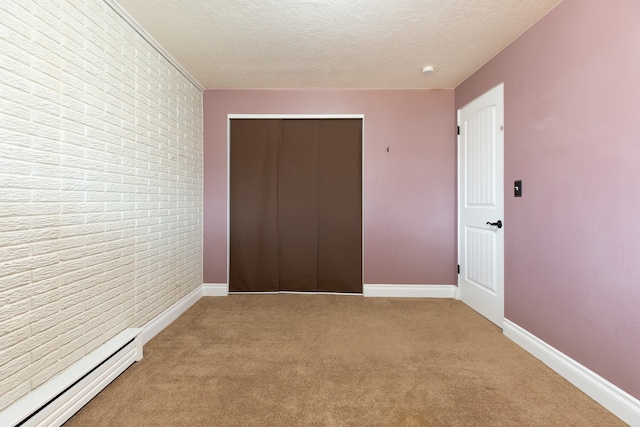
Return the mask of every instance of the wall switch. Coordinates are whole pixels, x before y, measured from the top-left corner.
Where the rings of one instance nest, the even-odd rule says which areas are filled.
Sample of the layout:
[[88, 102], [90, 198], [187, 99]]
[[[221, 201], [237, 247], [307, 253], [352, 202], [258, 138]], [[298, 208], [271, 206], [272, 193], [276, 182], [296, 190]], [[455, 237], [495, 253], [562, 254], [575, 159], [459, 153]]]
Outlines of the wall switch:
[[516, 180], [514, 183], [514, 197], [522, 197], [522, 180]]

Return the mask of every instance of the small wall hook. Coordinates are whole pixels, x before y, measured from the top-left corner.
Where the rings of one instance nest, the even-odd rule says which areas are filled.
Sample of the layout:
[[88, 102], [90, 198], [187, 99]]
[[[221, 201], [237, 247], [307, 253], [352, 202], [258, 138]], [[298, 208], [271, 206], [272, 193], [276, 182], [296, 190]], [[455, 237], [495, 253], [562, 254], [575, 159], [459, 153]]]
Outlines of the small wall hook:
[[390, 152], [390, 146], [387, 146], [386, 151], [389, 152]]

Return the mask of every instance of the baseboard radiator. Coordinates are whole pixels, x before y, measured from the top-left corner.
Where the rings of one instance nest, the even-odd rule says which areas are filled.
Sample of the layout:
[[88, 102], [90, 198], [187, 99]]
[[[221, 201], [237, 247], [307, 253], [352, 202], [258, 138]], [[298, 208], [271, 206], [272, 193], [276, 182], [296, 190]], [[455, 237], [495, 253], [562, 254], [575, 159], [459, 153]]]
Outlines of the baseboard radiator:
[[142, 359], [142, 345], [138, 337], [142, 329], [138, 328], [131, 328], [122, 332], [71, 366], [54, 378], [36, 389], [4, 410], [0, 412], [0, 427], [45, 427], [53, 426], [57, 427], [63, 424], [133, 363]]

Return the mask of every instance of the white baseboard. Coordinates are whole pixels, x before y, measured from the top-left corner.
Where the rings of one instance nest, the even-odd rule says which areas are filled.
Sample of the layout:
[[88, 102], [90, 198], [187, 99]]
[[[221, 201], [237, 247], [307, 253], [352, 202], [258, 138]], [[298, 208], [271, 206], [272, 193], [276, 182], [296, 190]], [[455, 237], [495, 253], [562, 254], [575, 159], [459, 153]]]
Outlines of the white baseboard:
[[395, 284], [363, 284], [363, 295], [366, 297], [392, 297], [415, 298], [456, 298], [457, 292], [457, 287], [453, 285], [417, 285]]
[[503, 325], [503, 333], [508, 337], [585, 393], [622, 420], [633, 427], [640, 427], [640, 401], [613, 384], [556, 349], [509, 320], [505, 319]]
[[[62, 373], [7, 408], [0, 412], [0, 427], [20, 425], [24, 427], [39, 426], [60, 426], [117, 377], [133, 363], [142, 359], [143, 345], [174, 321], [204, 295], [220, 295], [223, 289], [226, 293], [226, 285], [202, 285], [160, 314], [141, 328], [133, 328], [125, 330], [112, 339], [81, 359]], [[110, 356], [116, 350], [117, 358]], [[33, 414], [28, 420], [23, 420]], [[110, 363], [103, 362], [108, 359]]]
[[[59, 425], [65, 421], [130, 365], [141, 358], [142, 346], [176, 319], [203, 296], [228, 296], [228, 288], [226, 284], [203, 284], [148, 323], [141, 329], [124, 331], [115, 341], [128, 334], [133, 334], [136, 338], [122, 360], [112, 367], [94, 371], [95, 376], [77, 383], [70, 391], [67, 402], [53, 413], [54, 409], [43, 411], [23, 425]], [[509, 320], [505, 319], [503, 325], [504, 334], [541, 361], [632, 427], [640, 427], [640, 401]], [[457, 288], [452, 285], [366, 285], [362, 288], [366, 297], [457, 298]], [[42, 387], [32, 394], [3, 411], [1, 419], [9, 420], [9, 415], [19, 421], [19, 414], [29, 413], [31, 407], [38, 402], [36, 394], [45, 394], [46, 390]], [[95, 359], [105, 358], [102, 354], [106, 351], [107, 344], [76, 363], [83, 366]], [[59, 381], [68, 382], [62, 375], [51, 382], [53, 387], [59, 386]], [[43, 420], [47, 424], [40, 424]]]
[[141, 328], [130, 328], [120, 333], [75, 363], [58, 375], [33, 391], [4, 410], [0, 412], [0, 425], [13, 427], [17, 426], [28, 427], [58, 427], [62, 425], [89, 401], [123, 372], [132, 364], [142, 358], [142, 348], [138, 341]]
[[351, 293], [335, 292], [313, 291], [280, 291], [275, 294], [292, 295], [316, 295], [339, 296], [363, 296], [363, 293]]
[[203, 296], [229, 296], [228, 284], [224, 283], [220, 284], [215, 283], [215, 284], [206, 283], [202, 285], [203, 292]]
[[143, 346], [145, 344], [175, 320], [203, 296], [203, 286], [201, 286], [196, 289], [173, 305], [142, 327], [142, 331], [139, 338]]

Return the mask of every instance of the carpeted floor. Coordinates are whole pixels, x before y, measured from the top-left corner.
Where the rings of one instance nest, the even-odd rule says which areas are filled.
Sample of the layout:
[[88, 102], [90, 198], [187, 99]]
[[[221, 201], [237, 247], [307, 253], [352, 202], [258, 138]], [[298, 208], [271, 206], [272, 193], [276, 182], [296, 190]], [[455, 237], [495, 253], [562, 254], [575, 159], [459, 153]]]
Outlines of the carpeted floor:
[[144, 347], [144, 360], [133, 365], [71, 419], [64, 426], [469, 426], [624, 426], [621, 421], [504, 336], [499, 329], [459, 301], [443, 299], [397, 299], [320, 295], [234, 295], [203, 298]]

